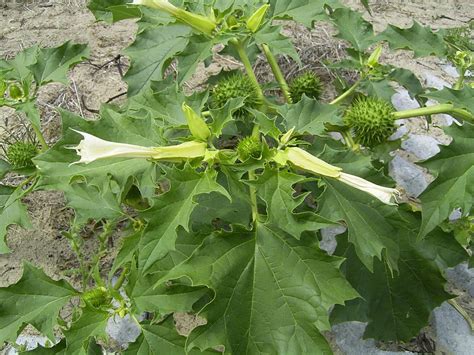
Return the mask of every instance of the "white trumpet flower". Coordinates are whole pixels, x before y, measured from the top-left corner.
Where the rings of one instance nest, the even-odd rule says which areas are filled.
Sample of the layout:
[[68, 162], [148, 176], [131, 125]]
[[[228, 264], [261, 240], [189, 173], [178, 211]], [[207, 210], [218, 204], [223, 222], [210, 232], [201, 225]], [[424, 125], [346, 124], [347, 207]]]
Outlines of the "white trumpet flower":
[[161, 147], [147, 147], [129, 144], [112, 142], [104, 140], [84, 132], [73, 130], [84, 137], [77, 146], [70, 148], [75, 149], [80, 158], [80, 160], [72, 164], [84, 163], [87, 164], [99, 159], [117, 157], [146, 158], [158, 160], [182, 160], [196, 158], [205, 156], [207, 150], [206, 143], [193, 141], [183, 143], [178, 145]]
[[272, 160], [283, 166], [288, 162], [300, 169], [311, 173], [336, 179], [352, 187], [365, 192], [373, 196], [385, 204], [393, 205], [396, 201], [396, 197], [400, 195], [400, 192], [396, 189], [380, 186], [357, 176], [342, 172], [341, 168], [332, 165], [316, 157], [300, 148], [295, 147], [291, 147], [284, 150], [279, 150]]
[[382, 202], [389, 205], [395, 205], [396, 199], [400, 196], [400, 192], [397, 189], [384, 187], [373, 183], [357, 176], [352, 175], [350, 174], [343, 173], [342, 172], [338, 180], [352, 187], [356, 188], [369, 194], [373, 196]]

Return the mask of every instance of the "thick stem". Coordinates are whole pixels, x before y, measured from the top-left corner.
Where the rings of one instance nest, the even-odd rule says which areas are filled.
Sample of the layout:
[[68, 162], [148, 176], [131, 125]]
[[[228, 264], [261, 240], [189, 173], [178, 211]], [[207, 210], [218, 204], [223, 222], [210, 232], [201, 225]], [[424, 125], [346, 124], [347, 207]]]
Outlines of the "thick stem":
[[338, 97], [334, 99], [334, 100], [330, 102], [331, 105], [335, 105], [338, 104], [344, 100], [351, 95], [360, 84], [364, 78], [365, 77], [362, 77], [356, 81], [350, 88]]
[[128, 272], [128, 268], [124, 268], [121, 273], [114, 286], [115, 291], [116, 290], [119, 290], [122, 286], [126, 278], [126, 276]]
[[466, 71], [464, 70], [463, 70], [460, 75], [457, 81], [453, 87], [454, 90], [460, 90], [462, 87], [464, 82], [465, 76]]
[[[249, 190], [250, 196], [251, 205], [252, 213], [252, 224], [255, 229], [256, 224], [258, 220], [258, 214], [257, 193], [256, 189], [254, 186], [250, 186]], [[252, 136], [258, 138], [260, 141], [260, 136], [259, 125], [254, 125], [252, 133]], [[255, 180], [256, 178], [255, 172], [256, 171], [253, 170], [249, 171], [249, 180]]]
[[275, 77], [281, 89], [287, 103], [292, 103], [292, 99], [290, 94], [289, 87], [279, 66], [276, 58], [271, 51], [267, 44], [262, 44], [262, 49], [265, 55]]
[[465, 120], [473, 122], [474, 120], [474, 116], [467, 111], [462, 109], [456, 108], [451, 104], [442, 104], [438, 105], [430, 106], [420, 108], [394, 112], [395, 119], [401, 119], [414, 117], [431, 115], [436, 114], [452, 114], [453, 116], [461, 118]]
[[263, 103], [265, 102], [264, 96], [259, 83], [254, 72], [249, 58], [242, 43], [236, 39], [230, 41], [235, 47], [243, 64], [247, 74], [250, 79], [253, 83], [256, 89], [259, 100]]
[[360, 148], [358, 144], [354, 142], [353, 138], [350, 131], [349, 130], [345, 130], [341, 132], [341, 133], [344, 139], [344, 141], [348, 147], [349, 148], [352, 150], [356, 152], [359, 151]]

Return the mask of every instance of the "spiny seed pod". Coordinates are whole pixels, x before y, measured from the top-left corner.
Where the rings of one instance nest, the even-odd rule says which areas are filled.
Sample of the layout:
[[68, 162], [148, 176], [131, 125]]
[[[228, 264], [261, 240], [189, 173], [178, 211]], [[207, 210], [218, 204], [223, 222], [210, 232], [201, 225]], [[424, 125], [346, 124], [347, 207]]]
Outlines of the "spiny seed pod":
[[262, 154], [262, 144], [259, 139], [255, 137], [250, 136], [242, 139], [239, 143], [237, 147], [237, 151], [240, 161], [246, 161], [251, 158], [255, 159], [259, 159]]
[[395, 128], [394, 123], [395, 119], [393, 114], [395, 110], [391, 104], [383, 100], [368, 97], [356, 100], [351, 107], [346, 110], [344, 117], [344, 122], [352, 131], [355, 137], [356, 142], [368, 147], [373, 147], [385, 141], [394, 132]]
[[289, 86], [290, 91], [290, 95], [292, 99], [295, 103], [301, 100], [303, 94], [310, 98], [317, 99], [321, 96], [322, 90], [322, 84], [319, 78], [315, 73], [311, 72], [306, 72], [298, 76], [293, 79]]
[[87, 303], [93, 307], [95, 308], [99, 308], [101, 306], [106, 306], [110, 305], [112, 298], [109, 293], [107, 289], [104, 287], [97, 287], [97, 288], [87, 291], [82, 295], [82, 299]]
[[[236, 73], [225, 78], [219, 81], [216, 86], [213, 87], [211, 94], [211, 108], [219, 108], [223, 106], [231, 99], [241, 97], [245, 97], [245, 106], [249, 108], [257, 108], [261, 103], [258, 97], [259, 97], [257, 89], [250, 79], [246, 76], [240, 73]], [[235, 112], [236, 118], [244, 118], [247, 116], [247, 112], [243, 107]]]
[[36, 146], [30, 143], [20, 141], [10, 145], [7, 150], [6, 155], [8, 160], [13, 167], [17, 169], [24, 168], [29, 168], [34, 167], [34, 162], [33, 164], [32, 159], [38, 154], [38, 150]]

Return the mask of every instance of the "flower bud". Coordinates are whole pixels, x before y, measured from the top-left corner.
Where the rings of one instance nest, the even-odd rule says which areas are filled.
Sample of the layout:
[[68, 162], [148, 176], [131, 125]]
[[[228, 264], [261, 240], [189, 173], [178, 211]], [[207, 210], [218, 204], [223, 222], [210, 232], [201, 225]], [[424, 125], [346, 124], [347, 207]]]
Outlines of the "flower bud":
[[286, 145], [289, 141], [296, 127], [292, 127], [289, 131], [284, 134], [280, 139], [280, 143], [283, 145]]
[[292, 164], [300, 169], [316, 174], [335, 178], [339, 177], [342, 170], [341, 168], [331, 165], [300, 148], [296, 147], [290, 147], [285, 150], [287, 160]]
[[183, 143], [178, 145], [161, 147], [145, 147], [136, 145], [112, 142], [101, 139], [90, 134], [74, 130], [85, 138], [76, 146], [72, 147], [82, 159], [72, 164], [85, 163], [87, 164], [96, 160], [100, 159], [117, 157], [140, 158], [148, 158], [158, 160], [177, 161], [196, 158], [205, 156], [207, 149], [207, 144], [203, 142], [192, 141]]
[[380, 45], [376, 47], [376, 48], [372, 53], [368, 59], [367, 61], [367, 65], [371, 68], [375, 67], [379, 62], [379, 59], [382, 53], [382, 46]]
[[209, 128], [201, 116], [198, 115], [190, 106], [183, 102], [182, 109], [184, 113], [190, 130], [192, 135], [199, 140], [205, 141], [210, 137], [211, 133]]
[[196, 30], [210, 36], [215, 29], [217, 25], [215, 21], [211, 18], [190, 12], [177, 7], [172, 4], [167, 0], [134, 0], [132, 4], [137, 5], [142, 5], [153, 8], [161, 10], [166, 12], [180, 21], [190, 26]]
[[264, 4], [251, 15], [246, 22], [246, 25], [249, 30], [254, 33], [255, 32], [259, 29], [262, 22], [268, 9], [271, 6], [268, 4]]

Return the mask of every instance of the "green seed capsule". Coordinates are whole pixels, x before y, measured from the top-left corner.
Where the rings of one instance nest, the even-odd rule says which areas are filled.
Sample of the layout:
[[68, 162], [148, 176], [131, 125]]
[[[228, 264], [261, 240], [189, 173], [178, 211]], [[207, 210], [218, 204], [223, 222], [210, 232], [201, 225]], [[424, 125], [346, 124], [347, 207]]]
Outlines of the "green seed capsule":
[[104, 287], [97, 287], [97, 288], [87, 291], [82, 295], [82, 299], [87, 303], [93, 307], [95, 308], [99, 308], [101, 306], [106, 306], [110, 305], [112, 298], [109, 293], [107, 289]]
[[289, 86], [290, 91], [290, 95], [292, 99], [295, 103], [301, 100], [304, 93], [308, 98], [319, 99], [321, 95], [322, 91], [322, 84], [319, 78], [315, 73], [311, 72], [306, 72], [298, 76], [293, 79]]
[[30, 143], [22, 142], [16, 142], [8, 147], [6, 154], [8, 160], [13, 167], [17, 169], [34, 167], [34, 162], [33, 164], [32, 159], [38, 154], [38, 150], [36, 146]]
[[255, 159], [259, 159], [262, 155], [262, 150], [263, 148], [262, 143], [259, 139], [255, 137], [250, 136], [242, 139], [239, 143], [237, 147], [237, 151], [240, 160], [244, 162], [251, 158]]
[[391, 104], [383, 100], [369, 97], [367, 98], [357, 99], [350, 108], [347, 109], [344, 115], [344, 122], [352, 131], [355, 137], [355, 141], [360, 144], [367, 147], [373, 147], [385, 141], [392, 135], [395, 130], [395, 119], [393, 114], [395, 110]]
[[23, 97], [23, 93], [22, 89], [18, 86], [14, 84], [11, 84], [9, 88], [9, 95], [12, 99], [17, 100], [22, 98]]
[[[246, 76], [240, 73], [236, 73], [221, 80], [212, 88], [211, 95], [211, 108], [216, 109], [222, 107], [230, 100], [234, 98], [245, 97], [245, 107], [252, 108], [258, 107], [261, 103], [257, 89], [250, 79]], [[235, 112], [235, 117], [243, 119], [247, 117], [248, 113], [243, 107]]]

